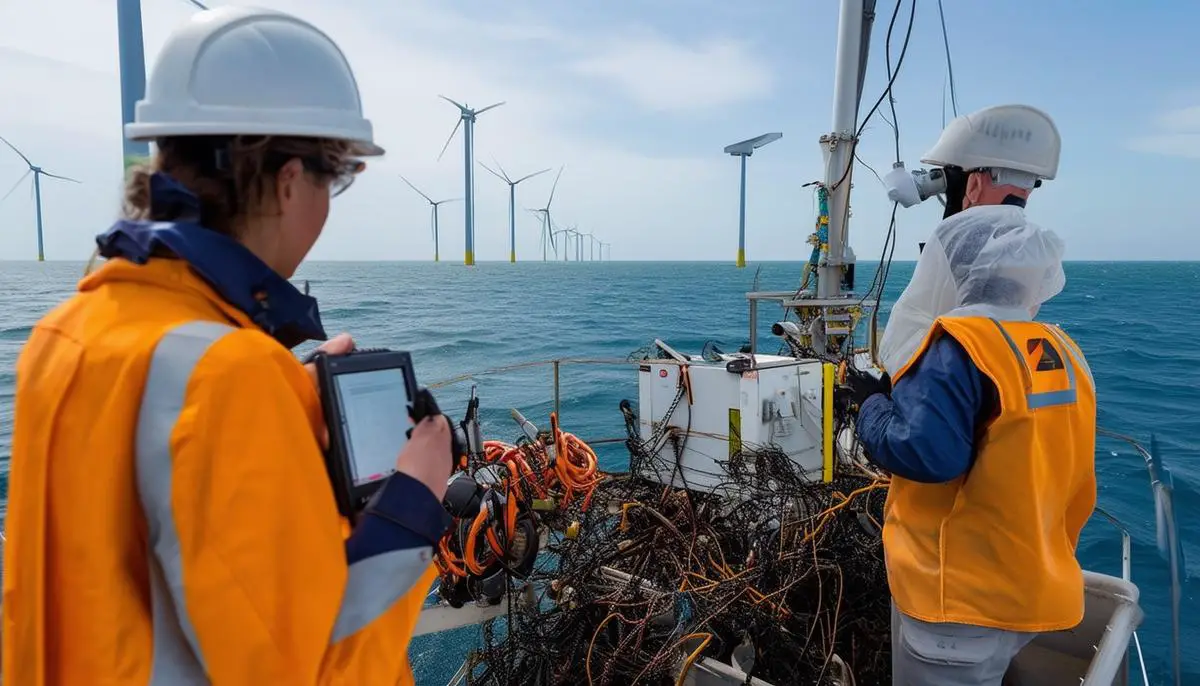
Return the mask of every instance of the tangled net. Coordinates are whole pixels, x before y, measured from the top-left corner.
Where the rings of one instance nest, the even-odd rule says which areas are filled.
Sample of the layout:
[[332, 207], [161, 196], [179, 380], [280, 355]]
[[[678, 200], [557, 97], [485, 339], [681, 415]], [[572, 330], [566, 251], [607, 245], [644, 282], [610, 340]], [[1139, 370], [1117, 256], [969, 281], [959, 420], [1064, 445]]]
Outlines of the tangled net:
[[[631, 436], [631, 473], [586, 478], [574, 495], [539, 513], [542, 525], [555, 530], [534, 567], [519, 574], [539, 595], [533, 607], [515, 603], [508, 615], [485, 626], [483, 648], [475, 654], [470, 684], [679, 685], [699, 660], [710, 657], [772, 684], [849, 684], [836, 676], [844, 663], [858, 686], [890, 683], [890, 608], [880, 534], [887, 480], [866, 472], [840, 475], [829, 484], [806, 480], [793, 461], [776, 448], [744, 449], [724, 465], [726, 476], [719, 489], [703, 494], [639, 478], [650, 465], [642, 443]], [[543, 489], [525, 487], [527, 499], [547, 495], [557, 481], [553, 469], [545, 465], [509, 471], [514, 482], [544, 473]], [[492, 454], [516, 450], [520, 447], [496, 445]], [[539, 454], [535, 446], [526, 447], [532, 460]]]

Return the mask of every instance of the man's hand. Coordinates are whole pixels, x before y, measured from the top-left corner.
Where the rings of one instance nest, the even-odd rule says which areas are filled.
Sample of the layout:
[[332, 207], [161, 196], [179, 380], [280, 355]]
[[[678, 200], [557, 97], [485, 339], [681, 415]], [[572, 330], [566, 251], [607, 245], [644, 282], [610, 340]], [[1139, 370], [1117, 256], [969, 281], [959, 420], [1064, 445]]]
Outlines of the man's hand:
[[[352, 351], [355, 346], [353, 339], [349, 333], [341, 333], [318, 346], [315, 350], [331, 354], [343, 354]], [[320, 386], [315, 363], [304, 364], [305, 369], [320, 396]], [[322, 450], [328, 450], [329, 436], [327, 427], [323, 426], [318, 437]]]
[[452, 469], [450, 424], [445, 415], [437, 414], [425, 418], [412, 429], [410, 437], [397, 459], [397, 470], [423, 483], [440, 501], [444, 496]]

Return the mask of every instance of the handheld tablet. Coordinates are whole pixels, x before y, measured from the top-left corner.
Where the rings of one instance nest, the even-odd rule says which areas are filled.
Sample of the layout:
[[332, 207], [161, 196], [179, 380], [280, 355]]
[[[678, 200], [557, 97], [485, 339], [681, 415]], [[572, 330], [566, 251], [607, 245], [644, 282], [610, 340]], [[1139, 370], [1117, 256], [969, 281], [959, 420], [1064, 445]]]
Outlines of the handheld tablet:
[[360, 349], [349, 353], [337, 355], [319, 354], [315, 360], [319, 381], [323, 411], [329, 434], [329, 445], [326, 455], [326, 465], [340, 512], [352, 520], [368, 499], [395, 472], [398, 455], [408, 440], [411, 409], [418, 392], [410, 353], [383, 349]]

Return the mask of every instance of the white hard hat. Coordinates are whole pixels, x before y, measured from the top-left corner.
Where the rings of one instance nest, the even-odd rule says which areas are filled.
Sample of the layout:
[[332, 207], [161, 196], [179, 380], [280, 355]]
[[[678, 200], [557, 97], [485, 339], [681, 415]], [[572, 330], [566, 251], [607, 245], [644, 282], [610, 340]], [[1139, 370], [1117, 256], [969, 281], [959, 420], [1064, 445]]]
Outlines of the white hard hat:
[[[1018, 180], [1026, 174], [1038, 179], [1055, 179], [1060, 156], [1061, 140], [1055, 124], [1047, 114], [1033, 107], [1022, 105], [1001, 105], [987, 108], [956, 118], [947, 125], [938, 141], [922, 159], [923, 163], [941, 166], [955, 166], [967, 170], [981, 169], [1010, 170], [1025, 174], [1007, 174], [1008, 180]], [[1027, 187], [1032, 188], [1032, 178]]]
[[169, 36], [153, 68], [144, 99], [137, 103], [135, 121], [125, 125], [125, 137], [137, 141], [169, 136], [220, 135], [279, 135], [343, 140], [355, 144], [355, 155], [381, 155], [385, 151], [373, 142], [373, 127], [363, 115], [356, 79], [343, 53], [328, 36], [307, 22], [278, 11], [228, 6], [196, 13]]

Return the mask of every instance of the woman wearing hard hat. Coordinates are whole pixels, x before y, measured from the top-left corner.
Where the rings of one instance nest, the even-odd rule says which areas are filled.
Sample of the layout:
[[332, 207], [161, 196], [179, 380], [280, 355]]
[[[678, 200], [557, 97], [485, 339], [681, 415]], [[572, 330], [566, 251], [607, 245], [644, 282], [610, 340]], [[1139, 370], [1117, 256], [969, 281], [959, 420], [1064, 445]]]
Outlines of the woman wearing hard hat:
[[[325, 431], [314, 379], [288, 349], [307, 339], [325, 339], [315, 301], [290, 286], [289, 278], [322, 232], [331, 200], [365, 167], [359, 158], [382, 154], [363, 115], [354, 74], [338, 47], [316, 28], [294, 17], [271, 11], [225, 8], [196, 14], [167, 40], [126, 136], [158, 143], [152, 167], [131, 175], [123, 219], [96, 240], [107, 263], [80, 282], [77, 294], [37, 323], [19, 359], [4, 566], [3, 681], [24, 686], [96, 684], [412, 684], [407, 643], [432, 580], [431, 550], [448, 522], [440, 502], [451, 467], [448, 422], [427, 420], [417, 425], [378, 501], [346, 540], [320, 450]], [[332, 352], [351, 348], [348, 336], [325, 343]]]

